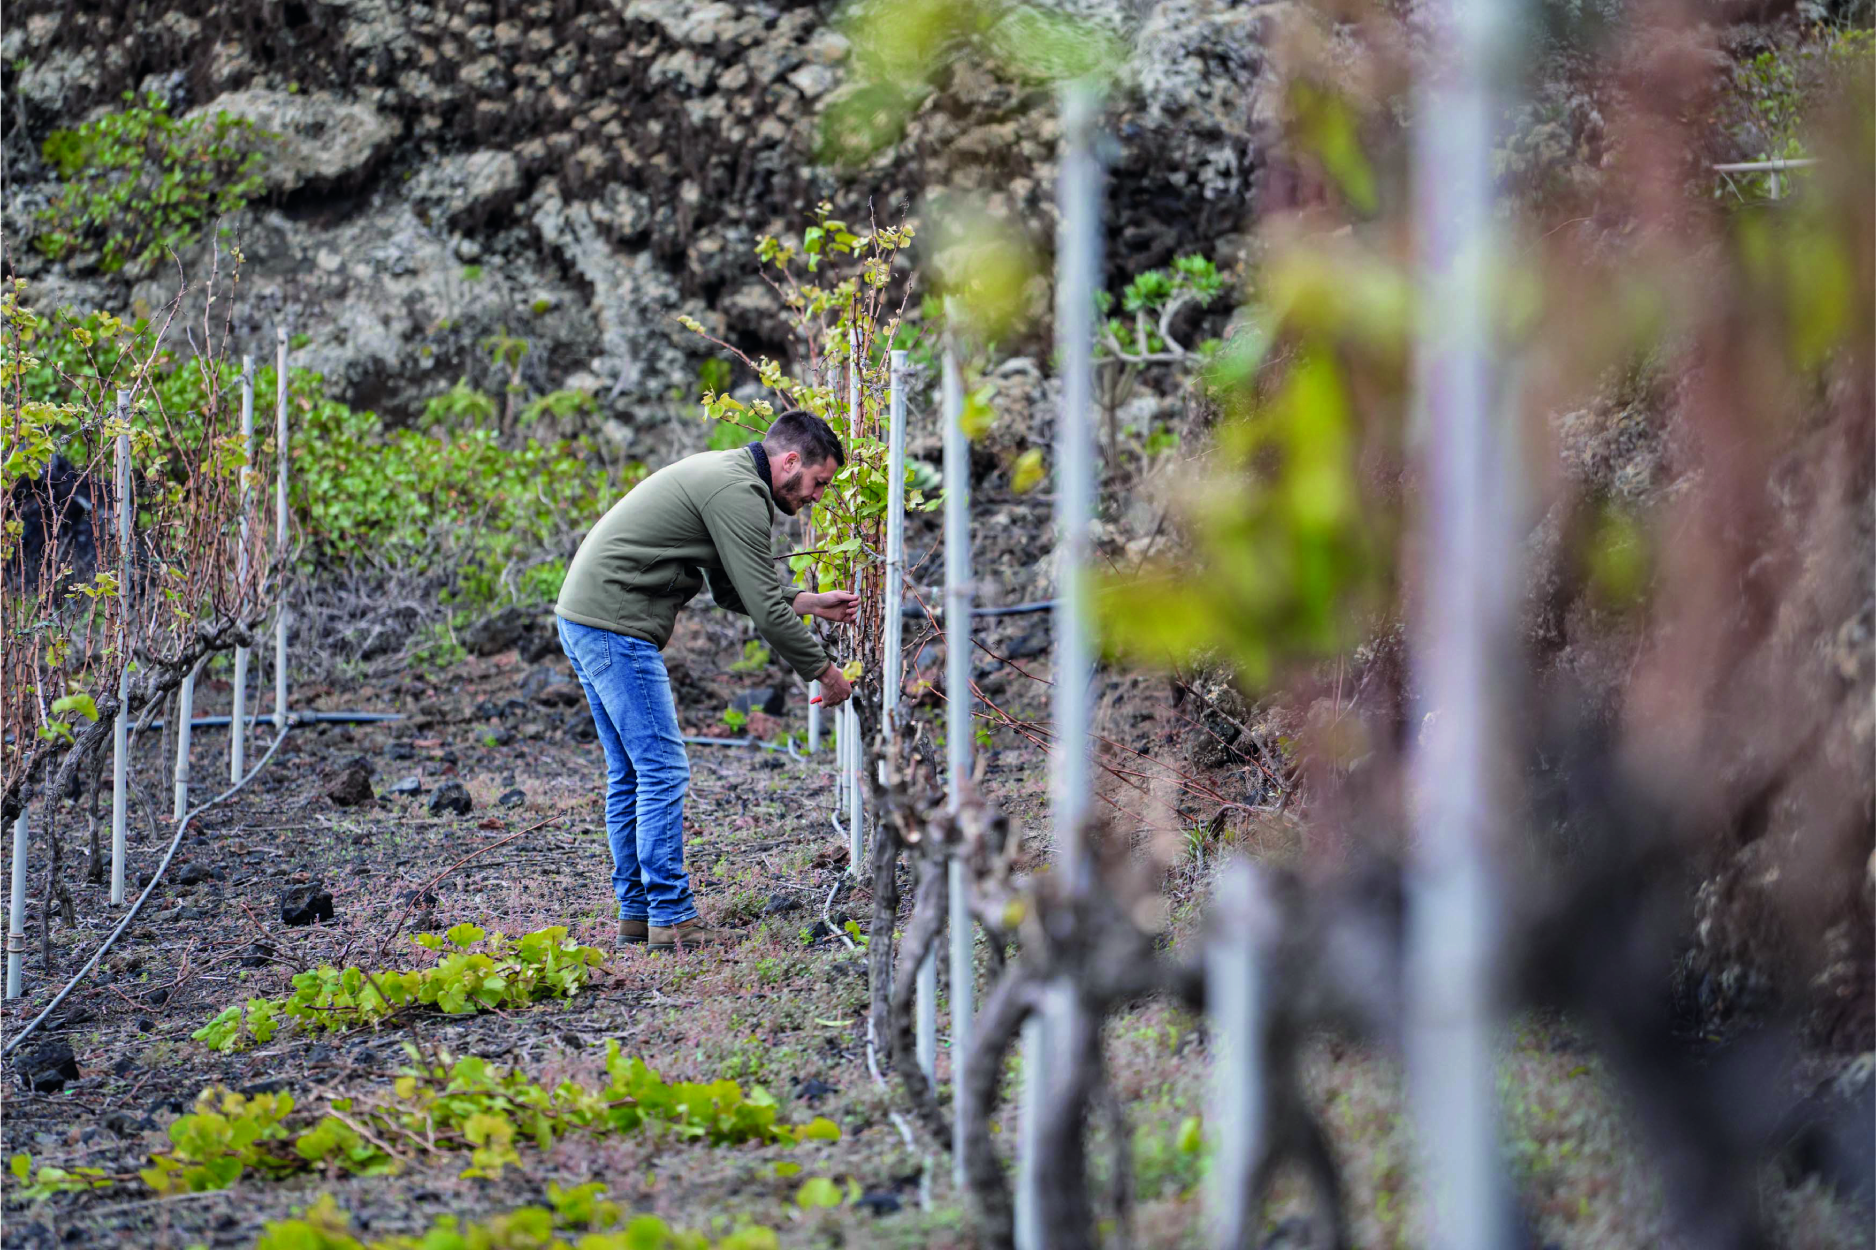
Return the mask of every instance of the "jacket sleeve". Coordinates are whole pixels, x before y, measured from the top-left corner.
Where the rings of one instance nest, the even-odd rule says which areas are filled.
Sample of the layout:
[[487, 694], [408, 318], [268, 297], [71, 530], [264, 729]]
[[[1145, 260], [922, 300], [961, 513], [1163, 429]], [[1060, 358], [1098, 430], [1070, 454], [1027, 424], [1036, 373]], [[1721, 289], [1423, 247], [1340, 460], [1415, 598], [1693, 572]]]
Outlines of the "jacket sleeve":
[[[758, 486], [730, 485], [716, 492], [699, 509], [722, 566], [722, 575], [707, 574], [713, 594], [720, 605], [749, 615], [763, 639], [805, 682], [819, 678], [829, 661], [825, 651], [791, 608], [795, 591], [782, 585], [770, 548], [769, 511]], [[725, 581], [729, 596], [719, 589]]]

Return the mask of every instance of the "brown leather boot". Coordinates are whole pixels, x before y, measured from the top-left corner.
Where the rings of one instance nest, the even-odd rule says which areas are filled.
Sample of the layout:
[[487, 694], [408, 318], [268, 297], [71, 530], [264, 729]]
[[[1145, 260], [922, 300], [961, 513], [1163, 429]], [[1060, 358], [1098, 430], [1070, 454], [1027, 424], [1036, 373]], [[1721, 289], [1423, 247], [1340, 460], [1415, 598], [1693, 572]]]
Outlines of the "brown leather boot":
[[646, 945], [648, 938], [648, 922], [644, 920], [628, 919], [621, 918], [618, 923], [618, 943], [623, 944]]
[[648, 949], [652, 951], [668, 951], [722, 945], [739, 939], [741, 935], [726, 929], [708, 925], [698, 916], [673, 926], [650, 925], [648, 935]]

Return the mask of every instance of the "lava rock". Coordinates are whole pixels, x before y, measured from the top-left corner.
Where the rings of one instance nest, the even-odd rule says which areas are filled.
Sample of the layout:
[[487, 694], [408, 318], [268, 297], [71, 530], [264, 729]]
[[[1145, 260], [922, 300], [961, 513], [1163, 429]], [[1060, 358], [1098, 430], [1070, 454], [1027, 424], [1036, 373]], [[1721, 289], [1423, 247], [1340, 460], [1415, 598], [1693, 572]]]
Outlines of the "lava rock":
[[818, 1078], [811, 1077], [799, 1082], [795, 1092], [798, 1097], [811, 1104], [816, 1103], [822, 1098], [837, 1092], [836, 1087]]
[[457, 815], [469, 815], [474, 808], [473, 801], [466, 787], [462, 782], [453, 779], [443, 783], [433, 794], [427, 808], [433, 816], [451, 812]]
[[71, 1046], [63, 1041], [52, 1041], [34, 1050], [18, 1066], [24, 1086], [35, 1092], [48, 1093], [59, 1091], [69, 1081], [76, 1081], [81, 1074]]
[[176, 880], [179, 885], [190, 886], [212, 879], [212, 874], [209, 868], [196, 861], [189, 861], [182, 866], [177, 873]]
[[275, 1077], [269, 1077], [239, 1087], [238, 1092], [245, 1096], [251, 1097], [262, 1094], [275, 1093], [283, 1091], [289, 1086], [285, 1078]]
[[385, 750], [386, 757], [392, 760], [403, 760], [413, 758], [416, 750], [409, 740], [395, 740], [388, 744]]
[[1012, 659], [1023, 659], [1041, 656], [1047, 653], [1051, 646], [1051, 633], [1047, 625], [1039, 625], [1024, 633], [1009, 645], [1004, 654]]
[[523, 661], [530, 664], [537, 664], [561, 652], [557, 631], [549, 626], [523, 636], [518, 648]]
[[120, 1137], [128, 1137], [141, 1132], [146, 1123], [153, 1124], [148, 1117], [139, 1117], [121, 1110], [115, 1110], [107, 1114], [101, 1121], [102, 1127]]
[[502, 793], [496, 801], [501, 807], [518, 807], [526, 802], [526, 793], [518, 787], [509, 789]]
[[777, 915], [800, 910], [803, 905], [800, 899], [794, 896], [785, 894], [777, 894], [770, 897], [763, 909], [763, 915]]
[[145, 995], [144, 1001], [152, 1006], [158, 1007], [163, 1006], [169, 999], [169, 989], [159, 987]]
[[901, 1200], [895, 1191], [887, 1189], [867, 1189], [857, 1201], [857, 1205], [867, 1209], [876, 1217], [894, 1213], [900, 1210], [902, 1205]]
[[241, 967], [265, 967], [272, 962], [276, 950], [271, 944], [264, 942], [255, 942], [239, 955], [238, 962]]
[[515, 647], [534, 625], [532, 615], [526, 608], [511, 606], [482, 619], [467, 629], [462, 636], [463, 647], [476, 656], [491, 656]]
[[414, 796], [421, 793], [422, 787], [420, 778], [414, 774], [403, 778], [392, 784], [387, 790], [387, 794]]
[[352, 807], [371, 801], [374, 797], [369, 767], [362, 759], [355, 759], [333, 774], [328, 780], [325, 792], [326, 796], [336, 807]]
[[[423, 168], [410, 183], [409, 196], [427, 223], [444, 225], [469, 235], [493, 214], [511, 207], [525, 187], [516, 155], [506, 150], [488, 149], [440, 158]], [[510, 608], [480, 623], [470, 634], [512, 615], [519, 618], [524, 629], [528, 623], [528, 614], [521, 608]], [[484, 641], [487, 651], [466, 640], [470, 650], [479, 655], [492, 655], [514, 644], [512, 636], [505, 642]]]
[[314, 881], [304, 885], [290, 887], [283, 892], [281, 898], [281, 914], [283, 923], [289, 926], [302, 926], [332, 919], [334, 914], [332, 896], [322, 889], [319, 882]]
[[404, 129], [400, 118], [330, 91], [290, 92], [259, 87], [226, 93], [191, 111], [191, 116], [213, 118], [222, 113], [251, 122], [274, 137], [262, 174], [270, 192], [290, 193], [304, 188], [314, 191], [348, 191], [361, 186], [378, 163], [389, 154]]
[[746, 715], [758, 710], [770, 716], [777, 717], [784, 716], [786, 709], [785, 688], [779, 685], [758, 687], [732, 696], [729, 707]]
[[566, 736], [571, 740], [577, 742], [587, 742], [596, 740], [597, 734], [595, 723], [590, 713], [582, 712], [574, 715], [567, 720], [565, 727]]
[[584, 690], [577, 682], [558, 681], [543, 687], [533, 696], [537, 704], [548, 707], [573, 707], [584, 702]]

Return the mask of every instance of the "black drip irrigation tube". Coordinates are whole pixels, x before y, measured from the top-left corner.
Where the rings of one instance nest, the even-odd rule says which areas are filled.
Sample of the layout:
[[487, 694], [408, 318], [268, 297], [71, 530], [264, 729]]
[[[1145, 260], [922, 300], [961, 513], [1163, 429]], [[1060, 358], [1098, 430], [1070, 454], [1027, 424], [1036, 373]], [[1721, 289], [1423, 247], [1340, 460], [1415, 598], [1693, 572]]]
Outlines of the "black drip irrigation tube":
[[175, 834], [161, 862], [147, 885], [120, 922], [81, 969], [37, 1016], [14, 1036], [0, 1051], [0, 1057], [10, 1054], [45, 1021], [96, 966], [102, 957], [136, 918], [145, 902], [161, 882], [191, 821], [203, 812], [237, 793], [263, 769], [287, 737], [291, 727], [291, 720], [288, 728], [281, 731], [256, 764], [243, 778], [228, 789], [187, 812], [177, 826]]
[[793, 748], [792, 742], [786, 746], [764, 741], [750, 737], [730, 738], [695, 736], [683, 736], [682, 741], [688, 745], [695, 745], [729, 747], [754, 747], [771, 751], [786, 752], [792, 756], [798, 756], [798, 752]]
[[[1057, 607], [1057, 600], [1048, 600], [1001, 606], [974, 607], [971, 612], [972, 617], [990, 617], [1018, 615], [1049, 611]], [[903, 606], [901, 612], [905, 619], [924, 619], [928, 612], [935, 617], [941, 617], [945, 614], [943, 604], [934, 604], [928, 608], [915, 603]]]
[[[405, 714], [340, 711], [336, 712], [296, 712], [288, 714], [288, 725], [323, 724], [371, 724], [402, 721]], [[734, 738], [684, 736], [685, 744], [730, 747], [754, 747], [782, 752], [785, 747], [748, 737]], [[191, 728], [225, 727], [231, 724], [232, 717], [224, 715], [191, 718]], [[271, 723], [271, 713], [258, 713], [248, 718], [249, 727]], [[148, 728], [164, 728], [164, 720], [158, 719], [149, 724]]]
[[[405, 720], [404, 714], [347, 711], [329, 712], [306, 711], [287, 713], [288, 726], [318, 723], [341, 724], [368, 724]], [[232, 723], [232, 716], [216, 715], [192, 718], [189, 723], [192, 728], [205, 727], [226, 727]], [[272, 723], [272, 713], [257, 713], [247, 718], [250, 729], [261, 723]], [[166, 724], [161, 718], [150, 723], [149, 728], [163, 728]]]

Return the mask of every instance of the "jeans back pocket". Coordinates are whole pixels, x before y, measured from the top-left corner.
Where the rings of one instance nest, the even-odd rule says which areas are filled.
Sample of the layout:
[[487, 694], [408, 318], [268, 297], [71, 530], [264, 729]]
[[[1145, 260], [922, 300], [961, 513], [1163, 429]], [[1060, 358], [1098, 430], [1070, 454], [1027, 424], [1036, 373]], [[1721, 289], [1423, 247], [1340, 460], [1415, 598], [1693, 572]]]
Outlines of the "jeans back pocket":
[[613, 659], [610, 632], [558, 618], [558, 623], [564, 650], [580, 672], [590, 679], [598, 677], [611, 667]]

